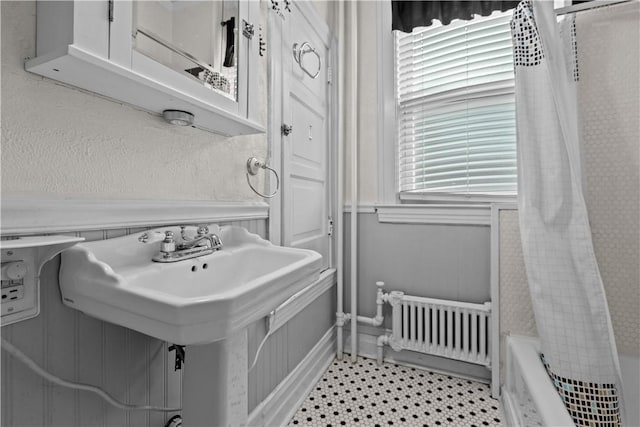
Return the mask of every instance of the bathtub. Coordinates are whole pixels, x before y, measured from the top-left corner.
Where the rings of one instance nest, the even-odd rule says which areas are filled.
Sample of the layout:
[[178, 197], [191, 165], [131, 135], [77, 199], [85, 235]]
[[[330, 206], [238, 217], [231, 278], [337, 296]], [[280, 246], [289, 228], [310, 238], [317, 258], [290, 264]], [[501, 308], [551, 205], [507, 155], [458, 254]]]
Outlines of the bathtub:
[[[502, 406], [505, 419], [505, 425], [518, 427], [523, 426], [575, 426], [561, 399], [557, 393], [539, 357], [539, 341], [535, 338], [516, 336], [507, 336], [505, 342], [506, 358], [504, 383], [501, 395]], [[640, 396], [640, 363], [638, 359], [621, 355], [620, 361], [624, 384], [624, 393], [626, 401], [627, 419], [626, 426], [640, 426], [640, 413], [637, 403]]]

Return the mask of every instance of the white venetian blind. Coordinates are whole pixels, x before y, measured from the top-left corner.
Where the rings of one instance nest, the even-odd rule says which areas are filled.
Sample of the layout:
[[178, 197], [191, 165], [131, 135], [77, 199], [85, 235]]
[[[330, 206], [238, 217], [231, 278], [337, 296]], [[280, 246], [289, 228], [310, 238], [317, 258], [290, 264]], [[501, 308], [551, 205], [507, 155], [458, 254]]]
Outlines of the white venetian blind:
[[415, 30], [409, 34], [396, 32], [396, 72], [398, 115], [399, 182], [401, 192], [427, 192], [455, 194], [492, 194], [507, 195], [516, 193], [516, 147], [513, 57], [510, 30], [511, 11], [502, 13], [496, 12], [488, 17], [477, 17], [470, 21], [457, 21], [445, 26], [433, 26]]

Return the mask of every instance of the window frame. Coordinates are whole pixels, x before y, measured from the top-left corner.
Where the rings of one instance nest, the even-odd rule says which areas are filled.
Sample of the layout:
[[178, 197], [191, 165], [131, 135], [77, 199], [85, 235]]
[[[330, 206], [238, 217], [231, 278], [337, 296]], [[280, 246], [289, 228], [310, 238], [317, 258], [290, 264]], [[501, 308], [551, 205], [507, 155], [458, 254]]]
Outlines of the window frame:
[[396, 87], [394, 37], [391, 28], [391, 8], [390, 1], [378, 2], [378, 26], [381, 30], [377, 32], [377, 64], [380, 75], [378, 82], [378, 92], [380, 101], [378, 105], [378, 133], [377, 147], [378, 169], [377, 196], [379, 204], [389, 205], [418, 204], [435, 204], [446, 205], [453, 204], [457, 206], [512, 202], [517, 201], [517, 195], [475, 194], [456, 194], [450, 193], [418, 192], [412, 193], [399, 191], [398, 162], [398, 143], [396, 130], [398, 113], [396, 103]]

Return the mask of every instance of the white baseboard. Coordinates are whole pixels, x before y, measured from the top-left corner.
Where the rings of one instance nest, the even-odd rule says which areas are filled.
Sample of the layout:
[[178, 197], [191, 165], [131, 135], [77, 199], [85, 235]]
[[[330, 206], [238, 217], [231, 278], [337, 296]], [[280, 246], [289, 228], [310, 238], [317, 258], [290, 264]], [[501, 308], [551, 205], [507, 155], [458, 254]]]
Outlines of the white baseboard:
[[335, 326], [332, 326], [327, 332], [298, 365], [251, 413], [248, 420], [248, 426], [283, 426], [287, 424], [302, 403], [322, 376], [327, 367], [335, 360]]

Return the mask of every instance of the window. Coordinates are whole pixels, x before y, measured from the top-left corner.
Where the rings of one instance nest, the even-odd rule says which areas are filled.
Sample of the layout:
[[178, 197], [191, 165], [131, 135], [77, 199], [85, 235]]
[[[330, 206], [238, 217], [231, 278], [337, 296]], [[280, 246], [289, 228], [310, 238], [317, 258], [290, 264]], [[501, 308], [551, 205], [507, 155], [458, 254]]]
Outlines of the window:
[[512, 196], [516, 194], [516, 150], [514, 82], [512, 47], [510, 28], [511, 11], [502, 13], [498, 12], [488, 17], [477, 17], [470, 21], [456, 21], [446, 26], [432, 26], [415, 30], [410, 34], [395, 32], [395, 62], [398, 153], [397, 169], [400, 197], [421, 194], [440, 196], [461, 195], [468, 196]]

